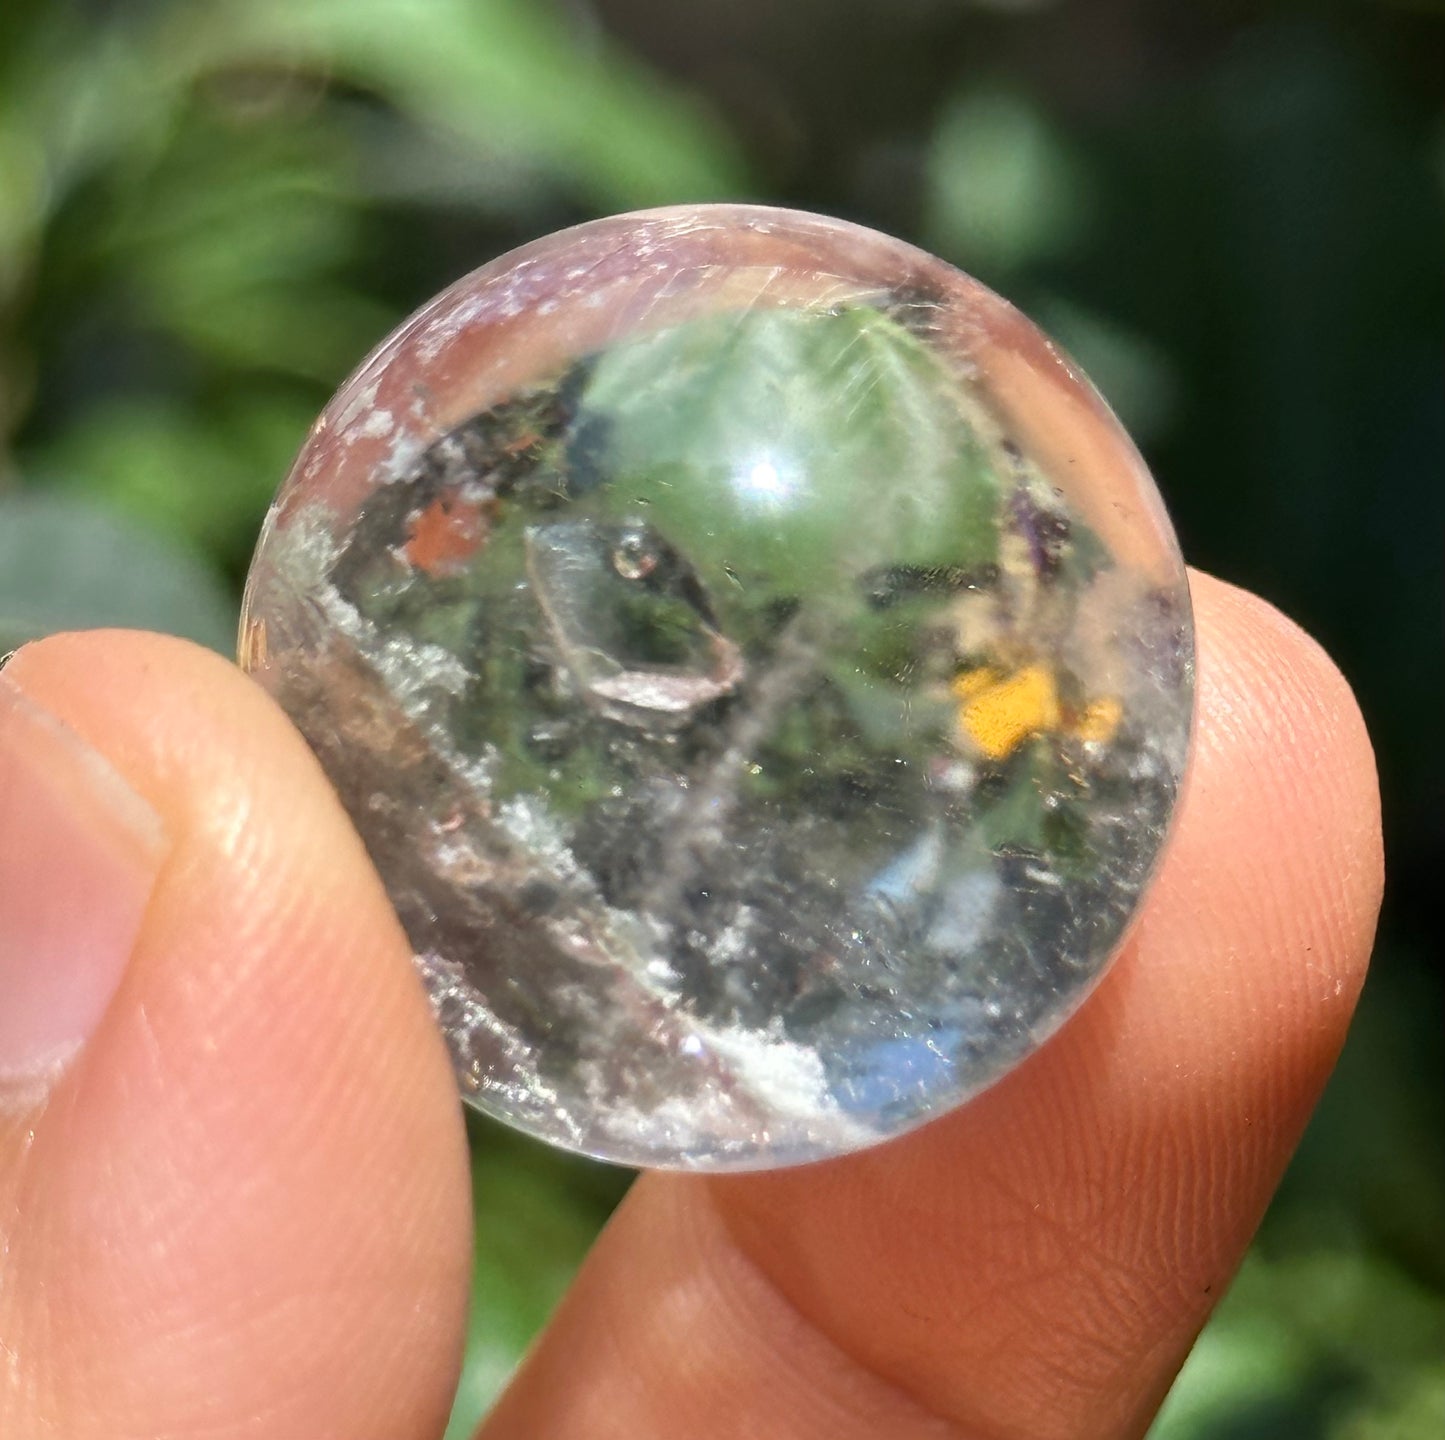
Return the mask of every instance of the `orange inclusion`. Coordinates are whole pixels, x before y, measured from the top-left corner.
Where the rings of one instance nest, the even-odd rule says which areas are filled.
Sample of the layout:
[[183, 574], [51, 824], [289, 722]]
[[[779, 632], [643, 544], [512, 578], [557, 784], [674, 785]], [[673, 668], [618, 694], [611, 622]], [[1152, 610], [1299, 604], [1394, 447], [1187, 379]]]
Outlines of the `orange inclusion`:
[[1042, 732], [1057, 729], [1060, 722], [1059, 700], [1052, 674], [1043, 665], [1034, 664], [1007, 676], [989, 667], [962, 673], [952, 682], [952, 692], [961, 701], [957, 718], [960, 730], [975, 747], [993, 760], [1008, 758], [1026, 739]]
[[1085, 743], [1103, 743], [1112, 739], [1122, 719], [1123, 705], [1117, 697], [1105, 697], [1092, 701], [1080, 712], [1066, 716], [1061, 708], [1053, 673], [1041, 664], [1033, 664], [1009, 674], [993, 666], [982, 666], [958, 673], [950, 684], [951, 692], [960, 703], [956, 721], [962, 736], [989, 759], [1005, 760], [1025, 741], [1038, 734], [1062, 731]]
[[489, 503], [464, 502], [454, 494], [443, 494], [411, 521], [403, 554], [408, 562], [434, 578], [453, 576], [465, 570], [469, 561], [487, 538], [490, 528]]

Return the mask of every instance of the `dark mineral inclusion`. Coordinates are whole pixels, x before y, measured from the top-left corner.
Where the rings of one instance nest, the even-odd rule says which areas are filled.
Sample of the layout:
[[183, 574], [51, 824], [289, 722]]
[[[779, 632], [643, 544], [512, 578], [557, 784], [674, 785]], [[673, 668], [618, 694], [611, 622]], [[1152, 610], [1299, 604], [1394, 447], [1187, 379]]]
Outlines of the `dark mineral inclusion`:
[[[472, 276], [384, 346], [335, 401], [279, 500], [252, 571], [242, 654], [315, 747], [391, 891], [470, 1099], [552, 1142], [630, 1163], [718, 1169], [789, 1163], [855, 1148], [903, 1131], [974, 1093], [1041, 1042], [1075, 1007], [1119, 943], [1159, 854], [1184, 769], [1192, 699], [1192, 639], [1184, 574], [1148, 480], [1110, 416], [1070, 370], [1086, 421], [1118, 448], [1144, 521], [1110, 533], [1057, 471], [1058, 444], [1016, 433], [976, 341], [1000, 328], [986, 301], [1050, 356], [1027, 323], [957, 273], [895, 242], [831, 222], [738, 207], [652, 214], [565, 233]], [[523, 378], [446, 425], [418, 403], [478, 326], [517, 335], [573, 310], [583, 317]], [[339, 498], [355, 435], [388, 444]], [[399, 420], [381, 392], [410, 363], [411, 420]], [[786, 241], [818, 257], [808, 266], [763, 263]]]

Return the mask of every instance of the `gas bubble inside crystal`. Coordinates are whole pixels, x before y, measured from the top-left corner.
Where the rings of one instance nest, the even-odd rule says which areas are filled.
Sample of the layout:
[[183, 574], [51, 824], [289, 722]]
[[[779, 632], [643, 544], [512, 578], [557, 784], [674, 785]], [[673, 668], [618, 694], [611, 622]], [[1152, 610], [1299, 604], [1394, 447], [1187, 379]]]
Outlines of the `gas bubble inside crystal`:
[[736, 1170], [817, 1159], [895, 1136], [972, 1096], [1039, 1045], [1079, 1004], [1118, 947], [1159, 858], [1185, 768], [1192, 702], [1192, 634], [1185, 574], [1156, 490], [1131, 444], [1087, 382], [1015, 309], [961, 273], [897, 240], [821, 217], [735, 205], [659, 211], [598, 222], [539, 241], [468, 276], [411, 318], [364, 363], [323, 413], [272, 509], [248, 583], [241, 659], [296, 719], [356, 822], [406, 928], [466, 1095], [484, 1110], [558, 1144], [630, 1164]]

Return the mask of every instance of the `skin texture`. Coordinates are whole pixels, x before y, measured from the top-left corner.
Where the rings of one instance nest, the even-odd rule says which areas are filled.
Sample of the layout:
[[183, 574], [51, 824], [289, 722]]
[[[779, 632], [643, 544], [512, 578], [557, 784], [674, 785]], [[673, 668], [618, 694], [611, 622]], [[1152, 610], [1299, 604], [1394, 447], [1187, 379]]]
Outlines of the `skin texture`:
[[[799, 1170], [717, 1180], [655, 1175], [638, 1182], [485, 1432], [488, 1440], [959, 1437], [1101, 1440], [1140, 1435], [1245, 1248], [1338, 1052], [1366, 967], [1382, 883], [1378, 804], [1370, 745], [1347, 685], [1316, 645], [1261, 601], [1196, 575], [1200, 694], [1196, 758], [1175, 841], [1127, 948], [1093, 998], [1049, 1046], [972, 1105], [882, 1150]], [[159, 817], [165, 841], [154, 886], [116, 991], [85, 1044], [60, 1067], [0, 1084], [0, 1433], [10, 1440], [436, 1437], [444, 1424], [460, 1352], [469, 1261], [466, 1154], [452, 1077], [380, 885], [305, 746], [261, 692], [223, 662], [170, 639], [112, 633], [54, 638], [21, 651], [4, 675], [103, 755]]]

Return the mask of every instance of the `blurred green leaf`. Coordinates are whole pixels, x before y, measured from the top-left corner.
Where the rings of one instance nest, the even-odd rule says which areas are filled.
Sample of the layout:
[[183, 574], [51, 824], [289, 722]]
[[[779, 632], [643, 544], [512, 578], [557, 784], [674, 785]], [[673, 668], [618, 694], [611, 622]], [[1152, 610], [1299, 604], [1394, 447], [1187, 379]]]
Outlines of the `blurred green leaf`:
[[[178, 138], [177, 119], [199, 82], [250, 68], [308, 72], [329, 84], [359, 87], [415, 121], [465, 141], [480, 154], [514, 151], [549, 170], [556, 180], [607, 204], [635, 205], [736, 193], [746, 183], [740, 155], [693, 101], [596, 34], [588, 34], [540, 0], [221, 0], [205, 6], [156, 5], [118, 13], [104, 22], [57, 4], [0, 61], [6, 82], [0, 89], [0, 130], [15, 155], [44, 154], [44, 204], [54, 206], [89, 175], [166, 151]], [[33, 162], [10, 159], [4, 168], [18, 188]], [[226, 186], [209, 187], [223, 204]]]
[[0, 653], [45, 634], [72, 629], [115, 627], [154, 629], [192, 639], [226, 654], [234, 647], [236, 612], [226, 587], [210, 569], [192, 555], [136, 525], [84, 501], [13, 495], [0, 498]]
[[1445, 1300], [1411, 1280], [1380, 1255], [1349, 1246], [1272, 1259], [1257, 1251], [1247, 1260], [1228, 1296], [1201, 1336], [1150, 1433], [1150, 1440], [1224, 1440], [1229, 1437], [1314, 1431], [1321, 1418], [1330, 1416], [1329, 1435], [1387, 1437], [1391, 1440], [1437, 1440], [1442, 1430], [1423, 1423], [1438, 1398], [1438, 1382], [1445, 1349]]
[[1333, 1440], [1436, 1440], [1445, 1433], [1445, 1361], [1416, 1370], [1376, 1404], [1351, 1414], [1331, 1430]]
[[43, 153], [26, 133], [0, 128], [0, 296], [16, 284], [23, 260], [37, 239], [38, 224], [43, 208], [45, 180]]
[[120, 270], [128, 299], [139, 315], [222, 364], [333, 382], [395, 321], [389, 310], [355, 293], [337, 280], [359, 245], [360, 200], [350, 179], [354, 159], [335, 127], [320, 119], [295, 130], [285, 114], [235, 133], [202, 108], [192, 107], [161, 161], [147, 171], [130, 177], [104, 240], [103, 258]]
[[312, 416], [304, 401], [283, 395], [265, 399], [254, 393], [243, 408], [220, 406], [216, 412], [199, 413], [191, 407], [160, 398], [119, 400], [95, 407], [33, 461], [30, 474], [58, 492], [89, 495], [237, 569], [248, 560], [259, 520], [298, 448]]
[[373, 93], [442, 134], [463, 137], [482, 151], [515, 150], [604, 205], [634, 206], [733, 194], [745, 184], [738, 154], [690, 101], [595, 35], [584, 39], [548, 4], [525, 0], [250, 0], [197, 10], [190, 38], [195, 68], [233, 64], [237, 56], [251, 55], [307, 65]]
[[966, 90], [947, 107], [934, 133], [926, 163], [923, 229], [926, 241], [937, 253], [985, 276], [1005, 276], [1021, 268], [1067, 252], [1086, 235], [1092, 218], [1092, 190], [1084, 168], [1061, 134], [1033, 100], [1003, 87]]
[[[724, 314], [664, 329], [612, 349], [599, 359], [583, 393], [583, 405], [604, 419], [610, 462], [628, 476], [628, 503], [649, 505], [648, 514], [713, 580], [725, 612], [762, 611], [770, 576], [806, 571], [805, 597], [847, 605], [856, 594], [855, 571], [882, 562], [982, 564], [995, 559], [998, 480], [982, 444], [961, 416], [950, 379], [931, 352], [898, 322], [877, 310], [859, 306], [818, 315], [774, 309]], [[886, 506], [875, 505], [875, 475], [910, 474], [909, 493]], [[721, 563], [730, 543], [736, 576]], [[851, 397], [846, 411], [836, 404], [838, 394]], [[856, 516], [866, 513], [871, 523], [860, 529]]]

